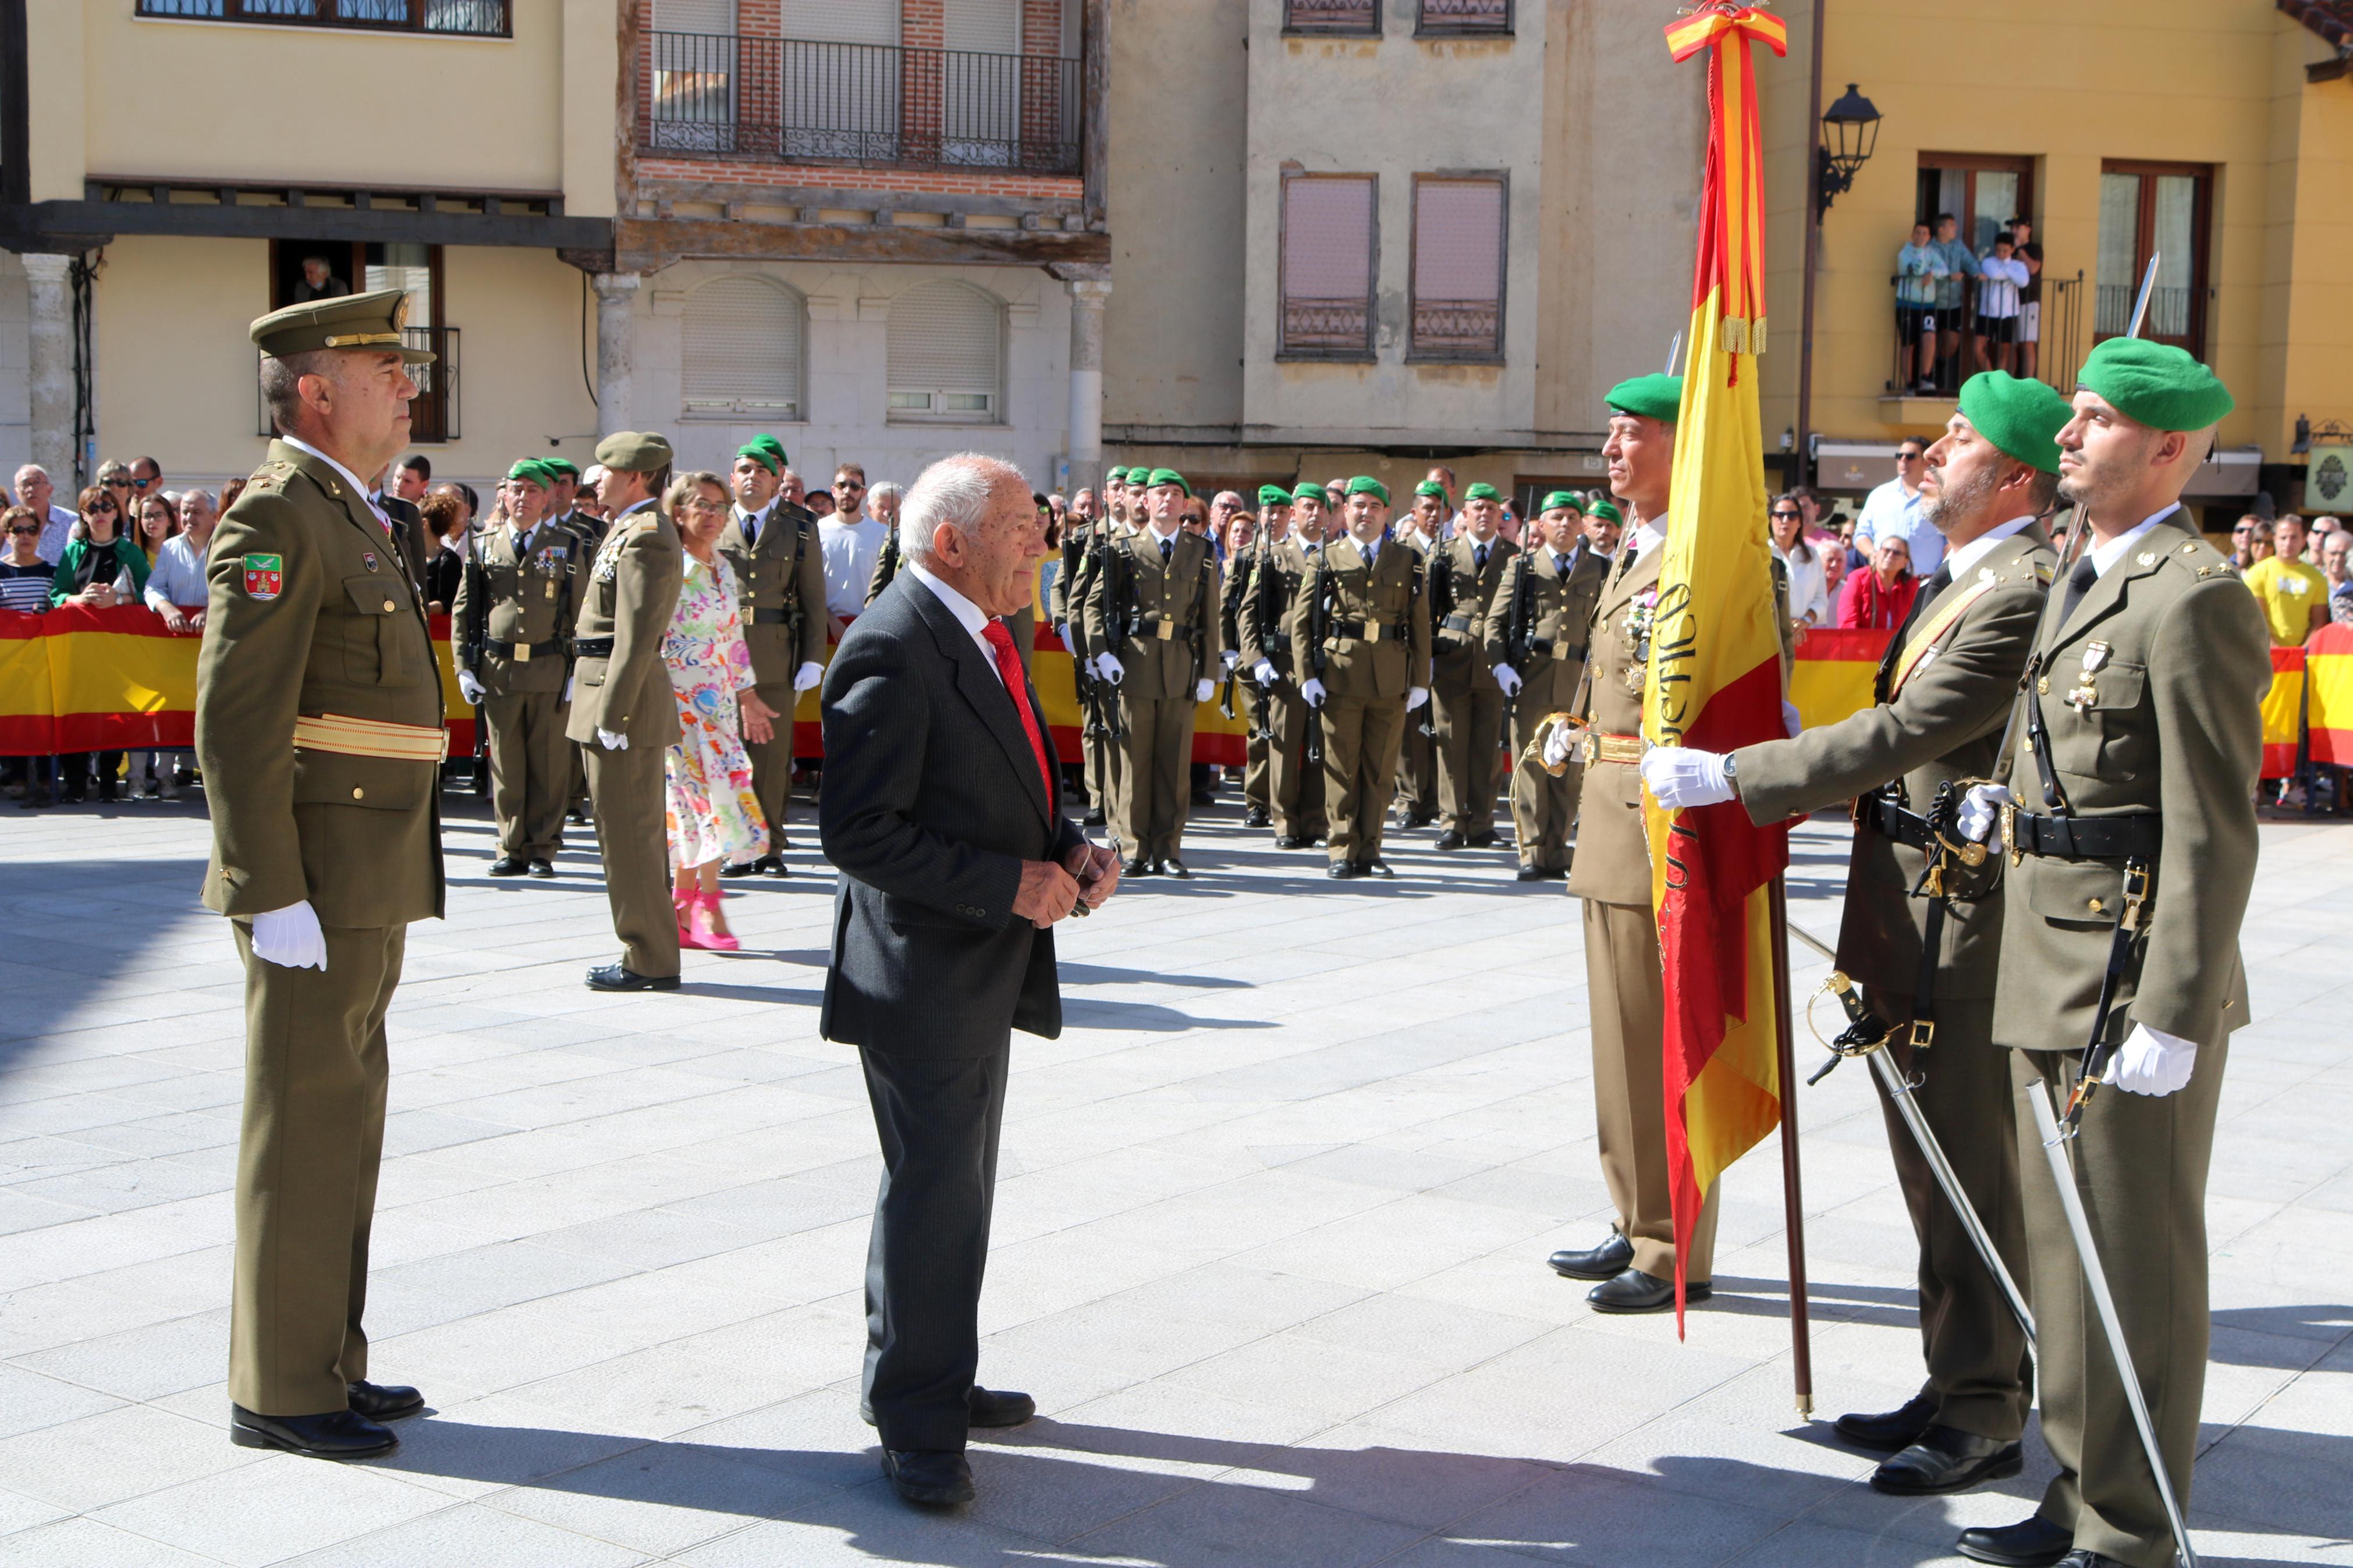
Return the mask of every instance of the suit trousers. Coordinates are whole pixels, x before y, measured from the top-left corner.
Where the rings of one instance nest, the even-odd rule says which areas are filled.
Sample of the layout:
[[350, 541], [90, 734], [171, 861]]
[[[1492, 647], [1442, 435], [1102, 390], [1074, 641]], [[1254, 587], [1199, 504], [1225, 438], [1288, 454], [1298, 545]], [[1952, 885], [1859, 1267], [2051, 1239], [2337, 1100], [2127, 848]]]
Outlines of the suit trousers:
[[1286, 683], [1267, 699], [1273, 737], [1269, 746], [1270, 808], [1275, 835], [1311, 840], [1324, 837], [1329, 829], [1324, 808], [1325, 779], [1322, 765], [1310, 766], [1306, 757], [1309, 726], [1321, 721]]
[[1188, 689], [1181, 698], [1167, 699], [1122, 693], [1119, 700], [1128, 733], [1125, 742], [1125, 784], [1116, 821], [1116, 833], [1126, 854], [1149, 858], [1177, 858], [1190, 804], [1189, 760], [1198, 707]]
[[[1874, 1073], [1898, 1181], [1919, 1243], [1918, 1297], [1927, 1392], [1937, 1401], [1936, 1423], [2006, 1443], [2021, 1436], [2032, 1391], [2032, 1362], [2026, 1337], [1904, 1121]], [[2015, 1280], [2028, 1279], [2024, 1224], [2020, 1198], [2019, 1151], [2009, 1054], [1991, 1045], [1992, 1000], [1975, 997], [1937, 1002], [1935, 1043], [1926, 1053], [1896, 1053], [1894, 1064], [1922, 1080], [1910, 1097], [1928, 1124]], [[1899, 1027], [1909, 1024], [1913, 1007], [1909, 994], [1866, 986], [1864, 997], [1873, 1015]]]
[[977, 1057], [939, 1058], [896, 1055], [866, 1048], [860, 1057], [883, 1159], [865, 1280], [868, 1344], [863, 1369], [863, 1395], [887, 1449], [963, 1451], [978, 1360], [977, 1308], [987, 1257], [1000, 1132], [1009, 1069], [1009, 1048]]
[[553, 860], [562, 846], [562, 831], [575, 751], [565, 733], [569, 712], [558, 691], [486, 696], [480, 710], [489, 731], [492, 805], [501, 852], [510, 856]]
[[780, 714], [768, 742], [754, 742], [746, 736], [743, 742], [753, 770], [753, 787], [768, 831], [768, 853], [776, 854], [789, 847], [785, 831], [789, 798], [794, 751], [792, 715], [798, 699], [788, 681], [756, 686], [755, 696]]
[[598, 844], [616, 931], [623, 944], [622, 963], [633, 973], [654, 977], [675, 976], [681, 972], [676, 913], [671, 899], [666, 819], [665, 767], [667, 747], [640, 740], [621, 752], [607, 751], [600, 744], [586, 747]]
[[1401, 732], [1395, 793], [1398, 803], [1410, 816], [1435, 817], [1440, 812], [1440, 792], [1435, 738], [1421, 731], [1425, 719], [1434, 717], [1418, 710], [1408, 714]]
[[235, 1198], [236, 1225], [228, 1389], [231, 1401], [259, 1415], [314, 1415], [347, 1407], [347, 1384], [367, 1374], [368, 1345], [362, 1322], [385, 1110], [388, 1062], [385, 1021], [402, 970], [406, 926], [323, 929], [327, 969], [283, 967], [253, 955], [250, 920], [238, 918], [231, 923], [246, 977], [247, 1057]]
[[1328, 854], [1331, 861], [1366, 864], [1378, 856], [1396, 777], [1403, 732], [1413, 721], [1401, 698], [1327, 697], [1320, 710], [1324, 752], [1324, 777], [1329, 819]]
[[[1588, 985], [1599, 1149], [1605, 1179], [1621, 1231], [1633, 1247], [1632, 1267], [1658, 1279], [1673, 1279], [1675, 1246], [1666, 1138], [1662, 1060], [1663, 994], [1662, 963], [1652, 910], [1646, 905], [1620, 905], [1585, 900], [1583, 924]], [[1721, 1180], [1709, 1193], [1695, 1224], [1686, 1267], [1687, 1281], [1710, 1282]]]
[[1247, 727], [1243, 779], [1244, 806], [1263, 811], [1271, 810], [1270, 743], [1260, 732], [1266, 727], [1269, 700], [1251, 680], [1237, 680], [1237, 709]]
[[1467, 837], [1493, 831], [1496, 806], [1495, 758], [1503, 742], [1503, 698], [1500, 689], [1491, 683], [1473, 683], [1458, 693], [1441, 696], [1434, 691], [1430, 700], [1436, 706], [1436, 745], [1440, 813], [1446, 826]]
[[[2178, 1500], [2188, 1513], [2210, 1339], [2206, 1185], [2228, 1041], [2200, 1045], [2191, 1082], [2174, 1095], [2152, 1098], [2105, 1088], [2087, 1104], [2078, 1137], [2069, 1142], [2076, 1182]], [[2055, 1114], [2079, 1059], [2073, 1052], [2012, 1051], [2024, 1218], [2040, 1352], [2042, 1433], [2061, 1470], [2046, 1489], [2039, 1512], [2047, 1521], [2073, 1531], [2073, 1543], [2139, 1568], [2163, 1568], [2175, 1561], [2175, 1545], [2067, 1226], [2026, 1093], [2052, 1093]]]
[[1581, 763], [1573, 757], [1561, 776], [1555, 779], [1537, 761], [1528, 760], [1525, 753], [1535, 731], [1549, 713], [1527, 702], [1524, 695], [1514, 707], [1511, 729], [1512, 769], [1509, 796], [1520, 863], [1548, 870], [1567, 870], [1574, 860], [1570, 836], [1575, 826], [1583, 771]]

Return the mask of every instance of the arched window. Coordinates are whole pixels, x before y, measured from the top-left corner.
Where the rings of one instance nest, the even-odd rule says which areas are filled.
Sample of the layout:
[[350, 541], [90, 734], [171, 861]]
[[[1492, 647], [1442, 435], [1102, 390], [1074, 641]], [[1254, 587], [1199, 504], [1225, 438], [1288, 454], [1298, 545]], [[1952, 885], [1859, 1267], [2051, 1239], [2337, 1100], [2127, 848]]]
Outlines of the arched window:
[[684, 312], [682, 377], [684, 409], [688, 415], [742, 413], [773, 420], [803, 420], [804, 303], [798, 295], [769, 279], [753, 275], [717, 278], [689, 293]]
[[1003, 307], [995, 298], [962, 282], [940, 280], [913, 288], [891, 300], [888, 328], [889, 415], [892, 419], [991, 424], [1000, 420], [1005, 327]]

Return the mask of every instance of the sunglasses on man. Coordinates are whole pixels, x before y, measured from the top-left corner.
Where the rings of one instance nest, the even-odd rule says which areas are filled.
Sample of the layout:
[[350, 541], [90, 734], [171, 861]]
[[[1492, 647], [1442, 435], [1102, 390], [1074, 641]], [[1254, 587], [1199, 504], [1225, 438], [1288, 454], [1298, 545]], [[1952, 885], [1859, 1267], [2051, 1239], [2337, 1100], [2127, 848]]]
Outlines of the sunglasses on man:
[[1894, 459], [1900, 463], [1920, 461], [1925, 456], [1925, 452], [1915, 452], [1899, 449], [1894, 454]]

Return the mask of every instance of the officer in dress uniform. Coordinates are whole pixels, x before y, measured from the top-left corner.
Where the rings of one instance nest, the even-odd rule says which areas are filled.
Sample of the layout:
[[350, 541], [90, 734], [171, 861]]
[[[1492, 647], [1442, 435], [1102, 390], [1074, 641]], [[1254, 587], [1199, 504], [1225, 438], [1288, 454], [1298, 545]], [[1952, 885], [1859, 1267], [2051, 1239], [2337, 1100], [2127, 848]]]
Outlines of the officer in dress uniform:
[[1513, 703], [1511, 799], [1521, 880], [1557, 879], [1567, 876], [1574, 857], [1571, 843], [1583, 771], [1581, 758], [1573, 755], [1556, 775], [1530, 745], [1547, 716], [1571, 710], [1585, 673], [1588, 629], [1610, 564], [1582, 535], [1580, 513], [1568, 491], [1553, 491], [1543, 499], [1530, 549], [1512, 562], [1491, 603], [1483, 631], [1484, 655], [1499, 694]]
[[1116, 833], [1127, 859], [1122, 874], [1190, 876], [1178, 853], [1189, 803], [1188, 765], [1199, 704], [1208, 700], [1216, 684], [1208, 673], [1221, 665], [1212, 552], [1207, 539], [1182, 527], [1189, 488], [1178, 471], [1160, 468], [1148, 472], [1143, 489], [1151, 519], [1145, 527], [1109, 544], [1084, 601], [1083, 616], [1097, 677], [1113, 685], [1124, 730], [1124, 788], [1116, 804]]
[[1436, 717], [1435, 752], [1444, 827], [1435, 845], [1440, 850], [1493, 847], [1498, 841], [1494, 827], [1497, 763], [1503, 739], [1504, 697], [1485, 655], [1485, 621], [1518, 547], [1499, 536], [1503, 502], [1496, 488], [1482, 481], [1467, 489], [1454, 538], [1440, 544], [1430, 556], [1429, 584], [1433, 645], [1432, 704]]
[[1270, 545], [1261, 568], [1253, 578], [1250, 603], [1240, 616], [1240, 650], [1266, 700], [1269, 729], [1270, 811], [1278, 849], [1312, 847], [1328, 833], [1321, 760], [1310, 761], [1310, 730], [1319, 721], [1301, 696], [1289, 627], [1301, 591], [1322, 551], [1328, 516], [1322, 487], [1302, 482], [1290, 493], [1288, 536]]
[[[1397, 802], [1400, 826], [1410, 829], [1429, 825], [1441, 816], [1441, 793], [1437, 757], [1437, 705], [1435, 698], [1406, 724], [1400, 743]], [[1424, 563], [1426, 581], [1435, 582], [1434, 567], [1446, 539], [1449, 494], [1444, 483], [1433, 476], [1416, 486], [1415, 500], [1394, 537], [1412, 547]], [[1434, 605], [1431, 612], [1435, 635], [1438, 612]]]
[[[2004, 913], [1999, 857], [1974, 869], [1948, 852], [1956, 787], [1995, 773], [2003, 729], [2042, 613], [2056, 556], [2037, 519], [2050, 510], [2060, 476], [2056, 435], [2073, 416], [2068, 403], [2045, 384], [1992, 371], [1970, 378], [1945, 433], [1927, 451], [1924, 514], [1948, 547], [1878, 667], [1873, 706], [1837, 723], [1718, 757], [1703, 752], [1657, 747], [1641, 765], [1653, 794], [1669, 809], [1738, 799], [1761, 826], [1853, 799], [1855, 824], [1838, 967], [1861, 984], [1873, 1015], [1890, 1025], [1912, 1094], [2014, 1279], [2027, 1276], [2010, 1060], [1993, 1045], [1993, 1003]], [[1951, 1492], [2018, 1473], [2031, 1379], [2026, 1336], [1883, 1087], [1892, 1153], [1919, 1243], [1919, 1313], [1928, 1379], [1923, 1392], [1894, 1413], [1841, 1416], [1835, 1429], [1858, 1447], [1893, 1452], [1872, 1479], [1877, 1489], [1904, 1496]], [[1950, 896], [1909, 897], [1934, 887]]]
[[1430, 695], [1430, 629], [1424, 563], [1409, 545], [1388, 538], [1386, 524], [1389, 500], [1386, 486], [1371, 476], [1356, 476], [1345, 483], [1345, 532], [1323, 549], [1293, 608], [1289, 631], [1301, 692], [1320, 722], [1330, 821], [1328, 877], [1393, 876], [1379, 854], [1404, 726]]
[[203, 902], [229, 919], [246, 976], [246, 1092], [239, 1136], [228, 1387], [233, 1442], [326, 1458], [364, 1458], [396, 1446], [386, 1422], [423, 1408], [417, 1390], [368, 1383], [368, 1343], [362, 1321], [388, 1077], [385, 1016], [400, 977], [407, 923], [444, 913], [438, 773], [447, 747], [440, 685], [423, 603], [363, 482], [406, 446], [416, 387], [406, 370], [435, 356], [403, 346], [404, 292], [380, 290], [291, 306], [254, 321], [264, 396], [280, 437], [219, 524], [209, 552], [206, 626], [197, 670], [195, 749], [206, 786], [214, 841]]
[[459, 684], [467, 700], [480, 709], [488, 730], [492, 805], [501, 850], [488, 875], [554, 877], [576, 747], [567, 739], [570, 634], [578, 614], [578, 577], [583, 553], [578, 533], [545, 518], [553, 475], [539, 459], [513, 464], [504, 483], [506, 527], [475, 533], [452, 613]]
[[739, 449], [729, 477], [734, 504], [715, 547], [732, 566], [738, 587], [744, 636], [751, 655], [759, 700], [784, 718], [766, 742], [744, 742], [753, 768], [754, 789], [768, 828], [768, 851], [754, 861], [722, 867], [722, 877], [789, 874], [780, 851], [788, 847], [785, 834], [793, 759], [792, 715], [799, 694], [814, 688], [822, 679], [827, 633], [823, 562], [816, 515], [781, 494], [788, 458], [779, 440], [762, 434]]
[[[574, 533], [579, 542], [575, 560], [586, 563], [601, 544], [606, 530], [605, 522], [577, 504], [582, 487], [583, 470], [567, 459], [552, 456], [536, 459], [551, 477], [548, 520]], [[565, 795], [568, 820], [582, 826], [590, 824], [584, 751], [575, 744], [568, 744], [568, 784]]]
[[[1259, 487], [1257, 528], [1249, 549], [1229, 555], [1220, 595], [1219, 619], [1224, 659], [1229, 672], [1244, 665], [1245, 627], [1260, 575], [1275, 548], [1289, 535], [1291, 493], [1277, 484]], [[1268, 696], [1254, 676], [1236, 681], [1240, 710], [1247, 730], [1243, 788], [1245, 827], [1266, 827], [1271, 820]], [[1255, 659], [1247, 668], [1254, 671]]]
[[624, 946], [619, 961], [589, 971], [586, 983], [599, 991], [677, 990], [681, 948], [669, 879], [665, 783], [665, 754], [681, 732], [662, 647], [681, 590], [683, 552], [675, 525], [656, 501], [673, 464], [671, 447], [659, 433], [618, 432], [601, 440], [595, 454], [604, 470], [598, 496], [609, 513], [608, 531], [592, 562], [575, 631], [575, 680], [568, 735], [586, 748], [596, 833], [616, 931]]
[[[1048, 616], [1071, 660], [1074, 693], [1081, 708], [1082, 778], [1089, 804], [1082, 820], [1089, 826], [1103, 826], [1108, 819], [1112, 743], [1103, 714], [1113, 699], [1095, 695], [1091, 650], [1085, 644], [1083, 605], [1101, 562], [1101, 552], [1109, 536], [1109, 521], [1070, 513], [1060, 543], [1060, 560], [1049, 594]], [[1109, 496], [1113, 475], [1124, 476], [1124, 468], [1108, 470], [1103, 493]]]
[[1974, 788], [1960, 826], [2011, 855], [1992, 1037], [2012, 1050], [2018, 1097], [2023, 1209], [2037, 1321], [2043, 1436], [2060, 1469], [2031, 1520], [1963, 1532], [1957, 1549], [1982, 1562], [2158, 1568], [2176, 1556], [2167, 1518], [2090, 1298], [2027, 1093], [2049, 1094], [2062, 1113], [2088, 1043], [2114, 1051], [2068, 1151], [2176, 1497], [2188, 1511], [2209, 1343], [2206, 1180], [2230, 1036], [2250, 1018], [2239, 935], [2254, 878], [2263, 698], [2270, 682], [2269, 635], [2259, 606], [2179, 502], [2234, 403], [2214, 374], [2179, 348], [2120, 337], [2096, 344], [2079, 373], [2073, 418], [2061, 434], [2061, 498], [2087, 509], [2089, 545], [2054, 586], [2028, 662], [2007, 785]]

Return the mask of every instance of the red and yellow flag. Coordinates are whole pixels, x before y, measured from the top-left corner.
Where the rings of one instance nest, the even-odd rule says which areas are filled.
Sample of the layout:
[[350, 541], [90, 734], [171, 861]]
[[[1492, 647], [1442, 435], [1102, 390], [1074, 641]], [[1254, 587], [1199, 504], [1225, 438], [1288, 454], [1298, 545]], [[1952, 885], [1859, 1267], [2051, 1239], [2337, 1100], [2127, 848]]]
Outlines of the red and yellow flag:
[[[1720, 0], [1666, 29], [1675, 59], [1706, 49], [1711, 123], [1685, 380], [1676, 434], [1669, 531], [1651, 634], [1651, 678], [1643, 729], [1651, 742], [1723, 752], [1784, 734], [1778, 615], [1773, 594], [1754, 356], [1765, 346], [1763, 201], [1751, 49], [1756, 42], [1784, 53], [1786, 36], [1779, 19]], [[1755, 826], [1738, 801], [1669, 812], [1645, 797], [1666, 1001], [1663, 1065], [1680, 1322], [1687, 1246], [1704, 1198], [1722, 1172], [1777, 1126], [1780, 1110], [1768, 886], [1788, 862], [1786, 828]]]

